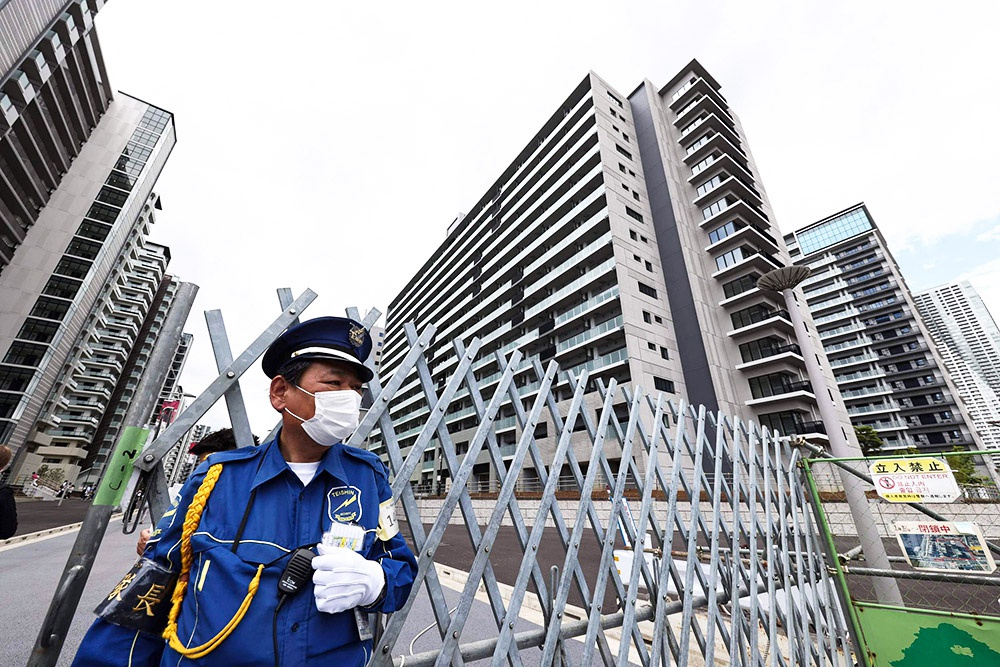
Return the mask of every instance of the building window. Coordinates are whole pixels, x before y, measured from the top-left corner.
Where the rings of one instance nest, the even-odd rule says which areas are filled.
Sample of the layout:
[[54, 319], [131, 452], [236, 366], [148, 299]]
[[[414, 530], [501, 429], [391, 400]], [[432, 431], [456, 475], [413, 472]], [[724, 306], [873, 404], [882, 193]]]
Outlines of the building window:
[[644, 218], [641, 214], [630, 207], [626, 205], [625, 210], [627, 215], [632, 218], [640, 222], [644, 222]]
[[733, 234], [737, 229], [736, 225], [734, 221], [731, 221], [711, 231], [709, 235], [710, 240], [713, 244]]
[[44, 294], [65, 299], [73, 299], [80, 288], [81, 282], [58, 276], [51, 276], [43, 291]]
[[623, 163], [619, 163], [619, 169], [622, 173], [626, 173], [626, 168], [624, 164]]
[[653, 272], [653, 267], [651, 263], [652, 262], [646, 261], [644, 263], [645, 269], [649, 272]]
[[630, 230], [629, 232], [631, 240], [637, 241], [638, 239], [638, 235], [634, 230]]
[[654, 319], [655, 323], [660, 324], [664, 323], [663, 322], [662, 318], [660, 316], [656, 315], [654, 315]]
[[646, 311], [642, 311], [642, 314], [644, 322], [648, 324], [652, 323], [651, 320], [651, 315], [650, 313]]
[[712, 217], [729, 206], [731, 204], [725, 196], [707, 207], [703, 209], [703, 218], [706, 220]]
[[81, 279], [85, 278], [92, 264], [91, 262], [70, 257], [64, 256], [54, 269], [54, 273], [73, 278]]
[[674, 382], [654, 375], [654, 389], [668, 393], [675, 393], [675, 387]]
[[43, 345], [14, 341], [11, 345], [2, 363], [22, 366], [37, 367], [41, 361], [48, 347]]
[[645, 284], [638, 280], [638, 286], [640, 293], [648, 296], [653, 298], [657, 298], [657, 292], [654, 288], [649, 286]]
[[670, 359], [668, 349], [662, 346], [659, 347], [660, 352], [660, 356], [664, 359]]
[[618, 152], [627, 158], [631, 160], [633, 159], [632, 154], [620, 145], [616, 143], [615, 145]]
[[656, 344], [651, 342], [647, 342], [647, 346], [650, 350], [655, 351], [657, 348]]
[[726, 298], [730, 298], [747, 291], [755, 288], [759, 274], [753, 273], [723, 284], [723, 290]]
[[640, 195], [637, 191], [633, 191], [632, 194], [634, 200], [637, 201], [641, 201]]
[[609, 91], [607, 94], [608, 94], [609, 99], [619, 106], [621, 108], [623, 108], [623, 102], [614, 95]]
[[718, 270], [721, 270], [734, 265], [758, 253], [757, 249], [751, 246], [742, 246], [715, 258]]
[[20, 339], [44, 343], [48, 343], [52, 341], [59, 327], [58, 323], [31, 318], [29, 316], [25, 321], [16, 337]]

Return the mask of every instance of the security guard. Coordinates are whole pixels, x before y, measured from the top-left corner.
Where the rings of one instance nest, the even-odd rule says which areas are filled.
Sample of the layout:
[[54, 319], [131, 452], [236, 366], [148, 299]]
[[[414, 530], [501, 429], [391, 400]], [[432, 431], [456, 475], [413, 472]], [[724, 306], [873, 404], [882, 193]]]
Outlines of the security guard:
[[270, 381], [270, 404], [282, 414], [282, 427], [275, 439], [263, 445], [213, 454], [186, 483], [177, 502], [160, 520], [145, 555], [168, 572], [180, 574], [176, 587], [147, 583], [133, 591], [125, 580], [113, 593], [140, 616], [169, 610], [164, 639], [98, 618], [85, 638], [73, 665], [280, 665], [365, 665], [372, 654], [366, 612], [393, 612], [405, 605], [416, 571], [415, 558], [398, 532], [386, 469], [377, 456], [342, 443], [358, 424], [362, 384], [373, 377], [363, 363], [372, 349], [371, 339], [361, 324], [347, 318], [321, 317], [289, 328], [265, 353], [262, 366]]

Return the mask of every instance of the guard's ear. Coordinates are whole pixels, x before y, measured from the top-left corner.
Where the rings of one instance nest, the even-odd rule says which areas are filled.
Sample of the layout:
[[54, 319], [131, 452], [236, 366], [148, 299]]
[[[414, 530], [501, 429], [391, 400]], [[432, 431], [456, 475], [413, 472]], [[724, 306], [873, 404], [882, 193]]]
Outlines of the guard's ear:
[[269, 398], [272, 406], [276, 411], [280, 412], [284, 411], [287, 392], [291, 389], [291, 385], [282, 375], [276, 375], [271, 381], [269, 391]]

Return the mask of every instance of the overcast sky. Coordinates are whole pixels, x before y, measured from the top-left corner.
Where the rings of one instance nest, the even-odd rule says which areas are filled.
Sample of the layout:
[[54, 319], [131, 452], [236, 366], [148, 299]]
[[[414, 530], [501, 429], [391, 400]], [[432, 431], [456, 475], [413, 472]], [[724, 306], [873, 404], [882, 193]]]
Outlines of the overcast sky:
[[[645, 78], [660, 87], [695, 57], [715, 76], [746, 131], [780, 228], [784, 234], [861, 201], [867, 203], [914, 291], [962, 278], [970, 279], [994, 314], [1000, 315], [1000, 198], [995, 161], [1000, 151], [998, 2], [615, 2], [395, 3], [114, 0], [101, 11], [96, 22], [113, 87], [174, 112], [179, 142], [157, 186], [164, 204], [151, 238], [172, 247], [171, 273], [201, 287], [188, 327], [196, 340], [182, 380], [185, 391], [199, 394], [216, 375], [202, 311], [222, 309], [235, 356], [279, 314], [275, 289], [289, 286], [297, 296], [307, 286], [321, 295], [304, 316], [341, 314], [348, 305], [385, 310], [388, 303], [443, 239], [449, 221], [473, 205], [590, 69], [626, 95]], [[254, 431], [264, 436], [277, 418], [266, 400], [267, 382], [258, 367], [244, 376], [243, 389]], [[206, 422], [226, 426], [225, 411], [213, 410]]]

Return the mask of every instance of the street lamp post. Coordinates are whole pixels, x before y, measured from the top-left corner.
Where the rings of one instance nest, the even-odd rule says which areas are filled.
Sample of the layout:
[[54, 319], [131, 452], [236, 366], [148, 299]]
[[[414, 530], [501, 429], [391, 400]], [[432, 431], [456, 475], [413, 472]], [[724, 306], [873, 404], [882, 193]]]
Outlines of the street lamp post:
[[[813, 388], [821, 418], [825, 426], [830, 443], [830, 450], [835, 458], [844, 458], [861, 456], [860, 450], [852, 446], [846, 434], [813, 344], [793, 289], [810, 276], [810, 268], [802, 266], [788, 266], [768, 272], [758, 279], [757, 286], [761, 289], [780, 293], [783, 297], [792, 323], [797, 343], [802, 351], [808, 379]], [[861, 481], [846, 471], [839, 470], [846, 497], [866, 560], [875, 568], [889, 570], [891, 566], [874, 519]], [[895, 579], [884, 577], [875, 577], [874, 582], [876, 597], [880, 603], [902, 606], [902, 598]]]

